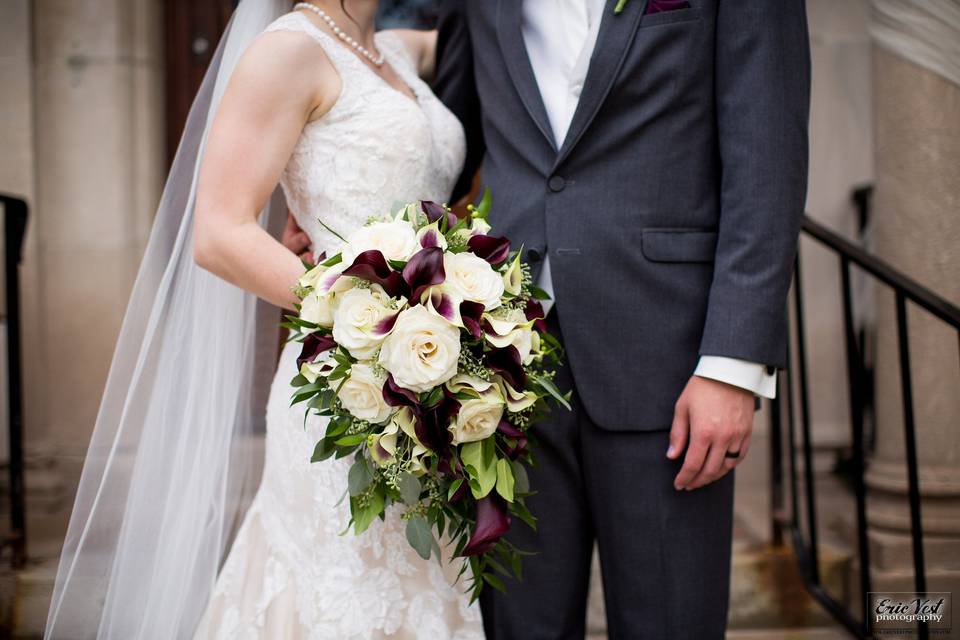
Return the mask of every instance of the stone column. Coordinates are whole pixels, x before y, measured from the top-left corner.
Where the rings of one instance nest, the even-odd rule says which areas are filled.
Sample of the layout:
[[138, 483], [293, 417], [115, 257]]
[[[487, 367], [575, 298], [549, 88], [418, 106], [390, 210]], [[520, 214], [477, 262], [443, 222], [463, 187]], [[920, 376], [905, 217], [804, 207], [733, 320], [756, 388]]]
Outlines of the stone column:
[[27, 357], [39, 357], [44, 374], [30, 385], [44, 391], [46, 414], [45, 439], [67, 458], [83, 456], [93, 427], [116, 338], [162, 184], [164, 168], [162, 76], [162, 6], [159, 0], [36, 0], [32, 3], [35, 62], [36, 182], [38, 216], [34, 230], [40, 240], [40, 314], [30, 320], [42, 326], [44, 351]]
[[[960, 304], [960, 85], [877, 45], [873, 58], [876, 188], [874, 199], [877, 255], [955, 304]], [[913, 388], [929, 590], [960, 592], [960, 346], [957, 333], [915, 306], [909, 310]], [[868, 470], [868, 505], [876, 589], [913, 590], [901, 396], [894, 299], [886, 289], [877, 296], [878, 351], [877, 360], [877, 448]]]

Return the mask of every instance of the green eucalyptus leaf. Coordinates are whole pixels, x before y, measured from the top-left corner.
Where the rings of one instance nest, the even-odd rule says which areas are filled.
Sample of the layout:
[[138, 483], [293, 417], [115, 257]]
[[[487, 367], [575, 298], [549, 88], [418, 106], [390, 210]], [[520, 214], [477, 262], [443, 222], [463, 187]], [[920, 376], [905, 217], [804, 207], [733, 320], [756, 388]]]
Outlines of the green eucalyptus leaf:
[[351, 496], [358, 496], [368, 489], [374, 479], [373, 472], [365, 458], [361, 457], [350, 467], [348, 474], [348, 489]]
[[367, 529], [374, 519], [378, 517], [383, 513], [385, 506], [385, 494], [382, 487], [378, 487], [370, 493], [369, 499], [363, 507], [357, 497], [351, 497], [351, 512], [354, 522], [354, 530], [357, 535], [361, 534]]
[[429, 560], [433, 546], [433, 537], [427, 520], [420, 516], [408, 519], [406, 527], [406, 536], [409, 543], [423, 559]]
[[420, 481], [413, 475], [407, 472], [402, 472], [397, 479], [398, 486], [402, 500], [405, 504], [412, 505], [419, 502], [421, 489]]

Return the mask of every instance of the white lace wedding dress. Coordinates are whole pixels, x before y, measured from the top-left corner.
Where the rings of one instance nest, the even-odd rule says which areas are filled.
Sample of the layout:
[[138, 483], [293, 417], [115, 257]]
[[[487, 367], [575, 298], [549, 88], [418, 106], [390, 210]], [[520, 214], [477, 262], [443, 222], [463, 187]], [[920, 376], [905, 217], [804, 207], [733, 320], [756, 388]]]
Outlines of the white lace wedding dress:
[[[283, 350], [267, 409], [266, 459], [262, 482], [221, 572], [195, 637], [206, 639], [289, 639], [418, 638], [464, 640], [483, 637], [478, 606], [469, 606], [463, 581], [453, 584], [461, 563], [424, 561], [407, 544], [399, 510], [388, 510], [385, 522], [376, 521], [364, 535], [342, 534], [349, 519], [348, 501], [343, 499], [350, 459], [310, 463], [311, 451], [326, 427], [316, 416], [303, 423], [303, 405], [289, 406], [299, 346], [291, 343]], [[391, 66], [416, 95], [416, 102], [389, 85], [343, 45], [335, 41], [298, 12], [279, 18], [267, 29], [300, 32], [322, 46], [341, 77], [342, 93], [330, 112], [305, 127], [280, 182], [299, 225], [311, 236], [315, 250], [335, 251], [339, 242], [317, 220], [343, 235], [365, 223], [369, 215], [386, 213], [395, 202], [447, 198], [462, 165], [465, 147], [461, 125], [416, 75], [415, 66], [395, 34], [378, 32], [376, 42]]]

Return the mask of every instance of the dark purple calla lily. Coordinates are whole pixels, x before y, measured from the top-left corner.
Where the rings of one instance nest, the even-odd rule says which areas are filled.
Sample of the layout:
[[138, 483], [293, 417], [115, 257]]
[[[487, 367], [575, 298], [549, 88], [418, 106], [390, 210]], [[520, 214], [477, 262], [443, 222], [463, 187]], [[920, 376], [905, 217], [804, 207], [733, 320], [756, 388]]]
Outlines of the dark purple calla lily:
[[452, 440], [452, 435], [448, 429], [451, 418], [459, 412], [460, 404], [455, 398], [445, 393], [439, 403], [432, 407], [422, 407], [417, 414], [417, 420], [415, 426], [415, 430], [417, 437], [423, 445], [442, 456], [447, 450]]
[[316, 333], [310, 333], [304, 340], [302, 349], [297, 361], [298, 370], [305, 363], [313, 363], [321, 353], [334, 348], [338, 345], [330, 335], [320, 335]]
[[422, 248], [440, 247], [440, 235], [438, 231], [432, 228], [429, 228], [423, 232], [420, 238], [420, 244]]
[[419, 250], [407, 263], [402, 272], [403, 277], [411, 292], [411, 304], [418, 303], [423, 292], [426, 288], [443, 283], [445, 279], [445, 273], [443, 263], [443, 250], [438, 247], [431, 247]]
[[470, 237], [468, 241], [468, 247], [471, 252], [493, 265], [499, 264], [508, 258], [510, 249], [510, 243], [508, 239], [503, 237], [496, 237], [482, 234], [478, 234]]
[[400, 312], [398, 311], [387, 316], [377, 323], [374, 328], [374, 334], [378, 336], [384, 336], [392, 331]]
[[477, 502], [477, 523], [468, 543], [462, 552], [461, 556], [470, 556], [484, 553], [492, 549], [503, 535], [510, 530], [510, 517], [498, 496], [490, 494]]
[[416, 393], [412, 391], [399, 386], [395, 381], [392, 374], [388, 374], [386, 383], [383, 388], [383, 396], [384, 400], [389, 406], [396, 407], [409, 407], [413, 408], [415, 413], [419, 413], [420, 407]]
[[455, 309], [453, 301], [451, 297], [438, 291], [434, 291], [429, 298], [434, 311], [447, 320], [452, 322], [455, 317]]
[[487, 353], [485, 357], [485, 363], [491, 370], [500, 375], [515, 389], [522, 390], [526, 387], [526, 374], [524, 370], [518, 350], [512, 344], [506, 347], [493, 350]]
[[468, 332], [476, 339], [481, 339], [483, 332], [481, 325], [481, 317], [486, 307], [481, 303], [470, 301], [463, 301], [460, 306], [461, 321]]
[[533, 326], [537, 330], [544, 333], [548, 331], [545, 319], [545, 313], [541, 304], [537, 299], [530, 298], [527, 302], [524, 312], [527, 320], [532, 320], [536, 319]]
[[524, 432], [515, 427], [507, 421], [502, 419], [498, 426], [498, 431], [508, 437], [516, 441], [516, 443], [511, 449], [506, 452], [508, 458], [515, 459], [525, 451], [528, 440]]
[[343, 275], [357, 277], [382, 286], [386, 293], [392, 297], [397, 297], [403, 294], [405, 289], [404, 280], [401, 274], [391, 269], [383, 255], [379, 250], [368, 250], [358, 255], [350, 267], [342, 271]]
[[421, 208], [431, 223], [436, 222], [446, 215], [447, 219], [447, 229], [451, 228], [457, 224], [457, 217], [452, 211], [448, 211], [441, 205], [432, 201], [421, 201]]

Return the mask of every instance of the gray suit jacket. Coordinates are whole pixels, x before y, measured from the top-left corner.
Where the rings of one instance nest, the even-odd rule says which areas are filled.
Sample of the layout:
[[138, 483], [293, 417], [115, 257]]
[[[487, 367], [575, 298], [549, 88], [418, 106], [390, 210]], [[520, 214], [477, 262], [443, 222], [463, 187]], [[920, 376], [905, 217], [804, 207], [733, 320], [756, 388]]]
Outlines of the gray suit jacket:
[[608, 0], [583, 91], [566, 140], [555, 142], [521, 35], [521, 0], [449, 0], [441, 13], [436, 93], [462, 119], [468, 135], [468, 159], [460, 191], [480, 165], [482, 183], [491, 187], [495, 201], [490, 220], [496, 232], [523, 246], [535, 270], [549, 250], [558, 316], [576, 386], [591, 419], [605, 428], [617, 430], [663, 429], [671, 424], [674, 404], [701, 355], [718, 355], [783, 366], [787, 333], [785, 306], [806, 190], [810, 62], [804, 0], [690, 0], [691, 7], [645, 15], [647, 0], [631, 0], [620, 15], [614, 15], [615, 0]]

